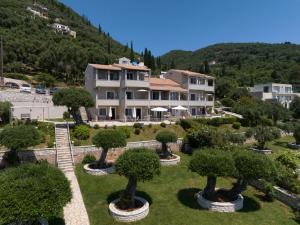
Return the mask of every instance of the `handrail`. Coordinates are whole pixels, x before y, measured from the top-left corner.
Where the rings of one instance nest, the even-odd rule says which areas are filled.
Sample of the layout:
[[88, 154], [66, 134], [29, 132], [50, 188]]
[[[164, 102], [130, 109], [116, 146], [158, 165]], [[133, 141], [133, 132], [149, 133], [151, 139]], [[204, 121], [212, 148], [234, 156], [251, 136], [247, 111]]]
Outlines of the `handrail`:
[[73, 149], [70, 137], [69, 127], [69, 123], [70, 122], [66, 121], [67, 125], [68, 139], [70, 150], [72, 160], [72, 164], [74, 167], [74, 162]]
[[54, 129], [55, 141], [54, 144], [55, 142], [54, 146], [56, 151], [56, 164], [58, 167], [58, 154], [57, 149], [56, 136], [56, 123], [54, 123]]

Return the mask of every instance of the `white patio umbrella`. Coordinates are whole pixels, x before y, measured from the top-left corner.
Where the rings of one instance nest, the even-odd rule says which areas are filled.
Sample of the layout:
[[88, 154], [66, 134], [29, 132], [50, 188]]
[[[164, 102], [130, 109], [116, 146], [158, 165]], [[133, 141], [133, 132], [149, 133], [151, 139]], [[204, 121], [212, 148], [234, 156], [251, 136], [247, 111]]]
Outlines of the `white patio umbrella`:
[[135, 107], [133, 108], [132, 117], [135, 118], [136, 118], [136, 108]]
[[108, 115], [111, 119], [112, 115], [112, 110], [110, 106], [109, 109], [109, 115]]
[[160, 107], [155, 107], [157, 108], [152, 108], [151, 111], [156, 112], [164, 112], [168, 111], [168, 109]]
[[180, 105], [171, 109], [181, 111], [187, 111], [188, 109]]

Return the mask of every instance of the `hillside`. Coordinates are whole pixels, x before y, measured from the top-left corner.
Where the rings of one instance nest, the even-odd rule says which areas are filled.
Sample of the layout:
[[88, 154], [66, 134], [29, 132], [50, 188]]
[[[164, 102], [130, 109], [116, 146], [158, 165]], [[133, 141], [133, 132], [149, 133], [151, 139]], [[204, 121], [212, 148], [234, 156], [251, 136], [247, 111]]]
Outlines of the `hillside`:
[[288, 43], [282, 44], [247, 43], [246, 43], [232, 43], [228, 44], [219, 44], [210, 46], [193, 52], [177, 50], [169, 52], [161, 57], [161, 61], [165, 68], [172, 67], [180, 69], [190, 69], [195, 71], [208, 72], [220, 78], [221, 77], [238, 81], [240, 85], [247, 86], [257, 83], [271, 81], [292, 83], [296, 85], [300, 85], [300, 46]]
[[[23, 73], [27, 74], [46, 73], [53, 75], [56, 79], [71, 83], [75, 83], [82, 82], [84, 69], [88, 63], [103, 63], [114, 62], [119, 58], [123, 56], [130, 57], [130, 49], [111, 38], [108, 33], [99, 32], [99, 29], [92, 26], [87, 18], [79, 15], [70, 8], [55, 0], [37, 0], [38, 5], [34, 5], [34, 1], [30, 0], [0, 0], [0, 34], [4, 39], [4, 45], [5, 55], [4, 60], [6, 73]], [[49, 25], [56, 21], [60, 23], [68, 26], [77, 33], [77, 38], [75, 39], [68, 35], [64, 35], [59, 33], [55, 33]], [[45, 7], [49, 10], [43, 14], [49, 18], [47, 19], [32, 15], [34, 14], [26, 9], [28, 6], [36, 10], [42, 11], [39, 7]]]

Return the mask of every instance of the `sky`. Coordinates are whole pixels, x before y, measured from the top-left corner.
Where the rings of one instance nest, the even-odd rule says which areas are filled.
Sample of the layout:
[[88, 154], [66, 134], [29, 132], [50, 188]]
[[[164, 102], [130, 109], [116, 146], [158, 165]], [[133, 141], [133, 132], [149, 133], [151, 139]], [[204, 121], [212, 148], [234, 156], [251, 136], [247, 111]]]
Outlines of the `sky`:
[[156, 57], [164, 54], [171, 50], [189, 50], [193, 51], [212, 44], [231, 42], [256, 42], [279, 43], [287, 41], [295, 43], [300, 43], [300, 0], [60, 0], [64, 3], [72, 8], [80, 14], [86, 15], [95, 26], [101, 25], [105, 32], [109, 32], [113, 38], [124, 44], [129, 43], [132, 39], [135, 51], [140, 52], [146, 47], [152, 51]]

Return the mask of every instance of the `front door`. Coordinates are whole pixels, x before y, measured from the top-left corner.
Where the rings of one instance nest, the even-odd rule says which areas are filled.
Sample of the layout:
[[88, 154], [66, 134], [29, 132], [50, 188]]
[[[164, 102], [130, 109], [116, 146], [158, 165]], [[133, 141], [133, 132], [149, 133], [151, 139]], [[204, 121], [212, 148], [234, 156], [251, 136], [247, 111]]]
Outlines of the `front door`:
[[136, 111], [136, 119], [138, 120], [142, 120], [142, 113], [140, 108], [137, 108]]
[[114, 108], [110, 109], [112, 110], [112, 115], [111, 120], [115, 120], [116, 118], [116, 109]]

